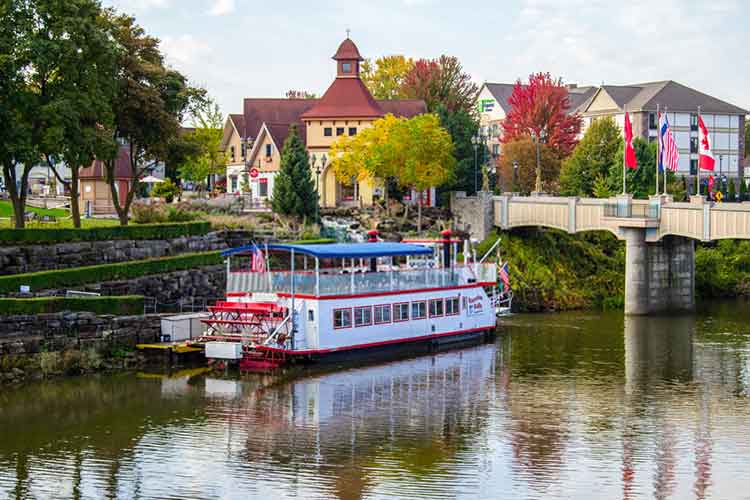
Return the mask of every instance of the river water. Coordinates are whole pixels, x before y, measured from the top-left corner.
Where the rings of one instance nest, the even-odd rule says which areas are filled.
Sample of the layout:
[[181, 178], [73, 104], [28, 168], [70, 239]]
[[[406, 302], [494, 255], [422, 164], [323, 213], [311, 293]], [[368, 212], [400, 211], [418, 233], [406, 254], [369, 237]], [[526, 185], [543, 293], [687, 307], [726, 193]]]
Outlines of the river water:
[[548, 315], [517, 315], [504, 320], [495, 342], [418, 358], [366, 366], [295, 370], [280, 375], [216, 376], [193, 371], [163, 376], [151, 374], [82, 377], [41, 383], [0, 391], [0, 498], [173, 499], [376, 498], [562, 498], [593, 499], [640, 498], [750, 498], [750, 305], [745, 302], [713, 303], [694, 316], [625, 319], [620, 313], [579, 312]]

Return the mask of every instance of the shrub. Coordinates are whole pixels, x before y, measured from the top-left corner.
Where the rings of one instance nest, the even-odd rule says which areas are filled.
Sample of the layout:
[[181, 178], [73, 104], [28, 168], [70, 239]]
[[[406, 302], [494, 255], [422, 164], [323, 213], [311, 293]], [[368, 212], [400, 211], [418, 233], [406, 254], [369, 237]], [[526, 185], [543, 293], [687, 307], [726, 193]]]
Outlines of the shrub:
[[132, 220], [138, 224], [165, 223], [168, 219], [168, 215], [166, 210], [163, 205], [155, 203], [150, 203], [143, 201], [138, 201], [131, 204]]
[[736, 201], [736, 191], [735, 182], [733, 179], [729, 179], [728, 182], [729, 186], [728, 187], [728, 201], [732, 202]]
[[116, 239], [130, 239], [137, 240], [178, 238], [184, 236], [200, 235], [208, 233], [211, 229], [210, 222], [196, 221], [187, 223], [150, 224], [123, 226], [108, 226], [84, 228], [26, 228], [22, 229], [6, 228], [0, 228], [0, 245], [43, 243], [55, 243], [81, 241], [104, 241]]
[[137, 261], [83, 267], [4, 276], [0, 276], [0, 293], [7, 293], [17, 291], [21, 285], [29, 285], [34, 290], [56, 289], [98, 282], [132, 278], [206, 266], [220, 264], [222, 259], [218, 250], [213, 252], [197, 253]]
[[172, 203], [175, 197], [179, 196], [181, 191], [180, 187], [173, 183], [171, 179], [168, 178], [163, 181], [165, 182], [158, 183], [153, 187], [150, 193], [151, 197], [162, 198], [168, 203]]
[[740, 187], [739, 191], [740, 195], [740, 201], [746, 201], [747, 193], [748, 189], [746, 181], [743, 178], [740, 183]]
[[25, 299], [15, 298], [0, 298], [0, 316], [19, 315], [29, 315], [60, 312], [65, 311], [85, 311], [97, 314], [128, 315], [139, 315], [143, 313], [144, 300], [142, 296], [108, 296], [106, 297], [45, 297]]
[[189, 222], [198, 219], [202, 216], [202, 213], [194, 211], [187, 210], [181, 207], [177, 207], [169, 206], [167, 209], [167, 220], [170, 222]]

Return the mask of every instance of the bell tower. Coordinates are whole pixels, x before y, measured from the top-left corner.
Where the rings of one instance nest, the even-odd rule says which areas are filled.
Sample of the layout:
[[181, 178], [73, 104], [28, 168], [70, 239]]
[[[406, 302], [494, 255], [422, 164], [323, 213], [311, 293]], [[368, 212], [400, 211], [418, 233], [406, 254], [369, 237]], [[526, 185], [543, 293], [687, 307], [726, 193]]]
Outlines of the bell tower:
[[363, 59], [360, 54], [357, 47], [349, 37], [347, 29], [347, 38], [341, 43], [332, 59], [337, 62], [337, 78], [359, 78], [360, 67], [360, 63]]

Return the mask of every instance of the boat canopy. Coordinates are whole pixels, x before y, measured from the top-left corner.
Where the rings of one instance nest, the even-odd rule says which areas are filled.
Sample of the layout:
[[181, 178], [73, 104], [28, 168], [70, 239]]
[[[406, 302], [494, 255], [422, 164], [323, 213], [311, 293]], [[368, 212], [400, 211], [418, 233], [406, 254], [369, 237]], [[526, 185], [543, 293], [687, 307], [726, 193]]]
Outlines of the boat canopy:
[[[322, 259], [331, 258], [364, 258], [390, 256], [428, 255], [433, 253], [433, 249], [420, 245], [408, 243], [382, 242], [375, 243], [347, 243], [325, 244], [271, 244], [267, 245], [268, 250], [293, 251], [300, 254], [307, 255]], [[251, 245], [226, 250], [221, 253], [223, 257], [250, 252], [257, 248], [263, 249], [265, 247]]]

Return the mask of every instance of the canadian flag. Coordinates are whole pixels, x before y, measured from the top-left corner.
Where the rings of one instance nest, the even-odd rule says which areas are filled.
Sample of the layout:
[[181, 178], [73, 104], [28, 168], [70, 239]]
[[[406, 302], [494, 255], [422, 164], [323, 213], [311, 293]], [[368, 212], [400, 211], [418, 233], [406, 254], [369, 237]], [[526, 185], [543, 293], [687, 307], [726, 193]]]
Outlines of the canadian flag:
[[712, 153], [710, 143], [709, 132], [702, 119], [702, 116], [699, 115], [698, 119], [699, 133], [699, 163], [700, 169], [714, 171], [715, 165], [715, 160]]
[[625, 115], [624, 129], [625, 139], [625, 163], [627, 167], [633, 169], [637, 169], [637, 160], [635, 152], [633, 145], [633, 136], [632, 127], [628, 112], [626, 112]]

